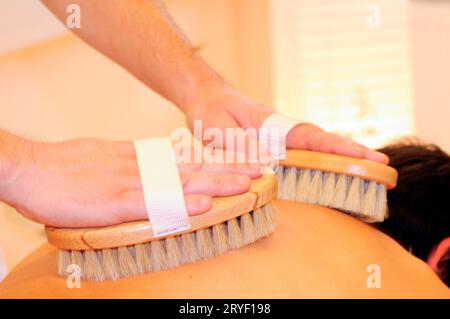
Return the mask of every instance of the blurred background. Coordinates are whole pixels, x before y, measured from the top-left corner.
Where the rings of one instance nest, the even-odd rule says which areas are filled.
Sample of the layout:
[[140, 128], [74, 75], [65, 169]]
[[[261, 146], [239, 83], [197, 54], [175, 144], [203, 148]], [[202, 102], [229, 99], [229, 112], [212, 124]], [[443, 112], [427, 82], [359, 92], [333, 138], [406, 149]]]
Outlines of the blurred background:
[[[169, 11], [208, 62], [232, 84], [250, 96], [266, 104], [275, 105], [279, 111], [313, 122], [329, 130], [346, 135], [372, 147], [380, 146], [401, 136], [414, 135], [450, 150], [450, 0], [166, 0]], [[148, 89], [122, 69], [75, 37], [37, 0], [0, 0], [0, 128], [31, 138], [51, 141], [88, 136], [116, 139], [132, 139], [168, 135], [174, 127], [185, 126], [183, 114], [172, 105]], [[12, 208], [0, 203], [0, 253], [8, 270], [45, 241], [42, 227], [19, 216]]]

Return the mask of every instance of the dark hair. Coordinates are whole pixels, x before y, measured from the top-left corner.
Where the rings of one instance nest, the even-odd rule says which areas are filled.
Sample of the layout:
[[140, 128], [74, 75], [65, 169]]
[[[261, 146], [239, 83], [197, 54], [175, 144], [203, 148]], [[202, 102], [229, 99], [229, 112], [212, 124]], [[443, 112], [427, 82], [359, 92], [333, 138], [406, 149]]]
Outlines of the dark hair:
[[445, 255], [438, 264], [438, 274], [441, 279], [445, 282], [448, 287], [450, 287], [450, 251], [447, 251], [447, 253]]
[[[426, 261], [432, 249], [444, 239], [450, 236], [450, 156], [443, 151], [438, 146], [431, 144], [422, 144], [417, 140], [405, 140], [399, 143], [389, 145], [378, 150], [390, 157], [390, 165], [399, 172], [397, 187], [388, 191], [388, 198], [389, 218], [376, 226], [395, 239], [404, 247], [417, 257]], [[445, 258], [439, 263], [439, 276], [450, 287], [449, 270], [449, 260]]]

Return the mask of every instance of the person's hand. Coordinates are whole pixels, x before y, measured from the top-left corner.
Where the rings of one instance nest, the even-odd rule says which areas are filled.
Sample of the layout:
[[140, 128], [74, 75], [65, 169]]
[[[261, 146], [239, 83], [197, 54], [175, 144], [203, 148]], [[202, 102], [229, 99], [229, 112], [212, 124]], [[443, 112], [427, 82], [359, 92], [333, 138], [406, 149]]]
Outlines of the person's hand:
[[[94, 227], [118, 224], [123, 222], [146, 219], [147, 216], [133, 142], [114, 142], [89, 138], [55, 143], [39, 143], [21, 140], [20, 147], [15, 147], [14, 155], [9, 156], [15, 159], [6, 170], [10, 173], [0, 182], [0, 199], [14, 207], [26, 217], [43, 224], [60, 227]], [[213, 196], [225, 196], [239, 194], [248, 190], [251, 179], [260, 175], [258, 166], [245, 164], [180, 164], [179, 169], [185, 195], [185, 202], [190, 215], [206, 212], [211, 208]]]
[[[207, 86], [202, 90], [196, 90], [200, 93], [190, 99], [186, 114], [189, 127], [193, 129], [194, 120], [198, 119], [202, 120], [203, 129], [211, 127], [215, 127], [225, 131], [225, 128], [232, 127], [239, 127], [244, 129], [251, 128], [260, 128], [267, 117], [275, 111], [245, 96], [238, 91], [228, 86], [220, 85]], [[387, 156], [381, 153], [370, 149], [347, 138], [326, 131], [314, 125], [307, 123], [296, 125], [288, 134], [286, 144], [288, 148], [309, 150], [323, 152], [333, 153], [357, 158], [361, 158], [387, 164], [389, 160]], [[228, 147], [225, 143], [224, 147]]]

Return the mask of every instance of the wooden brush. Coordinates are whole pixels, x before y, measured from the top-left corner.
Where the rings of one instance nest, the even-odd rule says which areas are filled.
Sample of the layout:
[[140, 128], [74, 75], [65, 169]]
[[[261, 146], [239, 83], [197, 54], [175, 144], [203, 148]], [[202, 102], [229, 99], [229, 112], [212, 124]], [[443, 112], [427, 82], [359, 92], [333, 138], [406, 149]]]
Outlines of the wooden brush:
[[397, 171], [390, 166], [366, 160], [353, 158], [332, 154], [308, 151], [294, 150], [288, 150], [286, 159], [281, 161], [276, 169], [278, 184], [278, 195], [280, 199], [290, 200], [320, 205], [344, 211], [361, 219], [366, 222], [381, 222], [387, 217], [387, 190], [395, 187], [397, 179]]
[[275, 226], [274, 219], [274, 209], [270, 201], [276, 197], [276, 179], [274, 175], [264, 175], [263, 177], [253, 180], [250, 189], [247, 193], [228, 197], [214, 198], [211, 210], [204, 214], [190, 217], [191, 229], [164, 237], [154, 238], [150, 222], [142, 221], [127, 223], [109, 227], [76, 229], [63, 229], [51, 227], [46, 227], [47, 238], [50, 243], [58, 248], [58, 255], [57, 270], [59, 275], [64, 277], [68, 276], [67, 269], [69, 265], [75, 264], [80, 267], [82, 279], [94, 281], [115, 280], [126, 277], [142, 274], [146, 272], [159, 271], [202, 260], [216, 255], [220, 255], [231, 249], [237, 249], [269, 235], [273, 232]]

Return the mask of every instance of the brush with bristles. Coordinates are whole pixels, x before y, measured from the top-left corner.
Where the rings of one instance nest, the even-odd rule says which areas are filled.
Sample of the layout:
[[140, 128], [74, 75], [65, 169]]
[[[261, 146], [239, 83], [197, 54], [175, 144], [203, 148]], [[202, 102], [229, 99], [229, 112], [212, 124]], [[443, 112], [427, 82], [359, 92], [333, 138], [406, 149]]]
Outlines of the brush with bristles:
[[93, 281], [116, 280], [126, 277], [163, 270], [206, 259], [213, 256], [220, 255], [231, 249], [237, 249], [256, 241], [271, 234], [275, 228], [274, 215], [274, 209], [271, 202], [276, 196], [276, 180], [274, 175], [264, 175], [263, 177], [253, 180], [250, 189], [247, 193], [234, 196], [214, 198], [211, 210], [204, 214], [190, 217], [191, 229], [164, 237], [154, 238], [152, 233], [150, 221], [141, 221], [100, 228], [66, 229], [46, 227], [46, 232], [49, 243], [57, 247], [58, 251], [57, 271], [59, 275], [65, 277], [69, 275], [67, 271], [69, 265], [75, 264], [80, 267], [82, 279]]
[[294, 150], [287, 150], [286, 160], [281, 160], [276, 169], [278, 184], [278, 198], [282, 199], [315, 204], [344, 211], [367, 222], [381, 222], [387, 217], [387, 190], [395, 187], [397, 179], [397, 171], [390, 166], [366, 160], [353, 158], [332, 154], [308, 151]]

